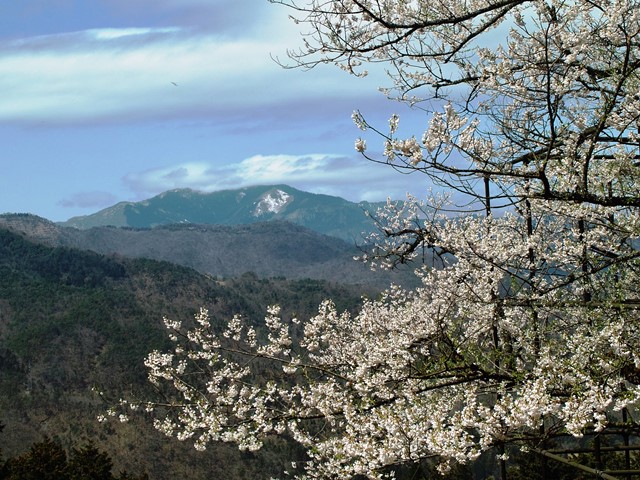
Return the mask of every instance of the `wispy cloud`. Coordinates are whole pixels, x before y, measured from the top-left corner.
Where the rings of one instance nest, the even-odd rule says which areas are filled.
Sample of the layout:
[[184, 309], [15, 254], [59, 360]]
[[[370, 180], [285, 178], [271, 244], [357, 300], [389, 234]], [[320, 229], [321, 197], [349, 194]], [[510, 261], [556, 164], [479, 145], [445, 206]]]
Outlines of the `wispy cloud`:
[[92, 191], [88, 192], [82, 192], [76, 193], [58, 202], [58, 205], [68, 208], [100, 208], [112, 205], [117, 201], [117, 197], [109, 192], [97, 191]]
[[[376, 95], [375, 88], [367, 87], [333, 68], [321, 69], [308, 76], [299, 71], [285, 71], [273, 61], [271, 55], [282, 55], [294, 42], [295, 36], [280, 18], [266, 30], [241, 37], [227, 33], [204, 32], [196, 27], [173, 26], [151, 27], [101, 28], [0, 42], [0, 123], [52, 123], [67, 124], [171, 118], [183, 118], [195, 115], [214, 117], [240, 116], [251, 117], [295, 100], [298, 109], [318, 98], [338, 97], [350, 98]], [[277, 35], [272, 31], [282, 25]]]
[[99, 41], [120, 39], [125, 38], [151, 36], [175, 33], [178, 33], [182, 30], [178, 27], [167, 27], [145, 28], [133, 27], [131, 28], [111, 28], [91, 29], [81, 32], [81, 34]]

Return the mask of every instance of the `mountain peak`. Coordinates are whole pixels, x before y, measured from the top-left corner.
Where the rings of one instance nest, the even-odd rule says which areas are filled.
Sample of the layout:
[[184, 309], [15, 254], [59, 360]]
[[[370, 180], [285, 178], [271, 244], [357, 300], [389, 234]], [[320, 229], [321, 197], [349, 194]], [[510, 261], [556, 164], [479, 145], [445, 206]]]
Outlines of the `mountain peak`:
[[283, 220], [303, 226], [320, 233], [337, 237], [351, 242], [361, 240], [363, 235], [375, 230], [374, 222], [363, 213], [365, 209], [374, 211], [379, 204], [354, 203], [338, 197], [310, 193], [298, 190], [287, 185], [263, 185], [208, 193], [187, 189], [176, 189], [167, 191], [140, 202], [122, 202], [90, 215], [72, 218], [60, 225], [84, 229], [99, 226], [150, 228], [161, 225], [184, 223], [219, 225], [238, 225], [254, 223], [258, 221]]

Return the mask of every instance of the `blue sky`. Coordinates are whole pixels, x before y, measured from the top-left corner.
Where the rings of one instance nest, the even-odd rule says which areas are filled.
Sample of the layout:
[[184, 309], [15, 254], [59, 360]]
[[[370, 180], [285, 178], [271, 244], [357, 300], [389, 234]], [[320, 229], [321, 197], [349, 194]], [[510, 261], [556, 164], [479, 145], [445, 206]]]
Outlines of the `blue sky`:
[[121, 201], [138, 201], [175, 187], [211, 191], [259, 184], [284, 183], [308, 191], [341, 196], [353, 201], [404, 197], [407, 191], [419, 196], [426, 191], [426, 179], [418, 175], [401, 175], [388, 168], [367, 162], [353, 149], [354, 141], [361, 133], [351, 122], [351, 113], [358, 108], [366, 118], [384, 127], [389, 116], [396, 111], [417, 136], [426, 119], [417, 112], [407, 114], [400, 104], [387, 100], [376, 88], [390, 83], [382, 72], [363, 79], [352, 77], [334, 66], [324, 65], [309, 71], [282, 69], [271, 57], [286, 58], [286, 50], [300, 47], [300, 27], [289, 21], [289, 9], [260, 0], [13, 0], [0, 2], [0, 212], [30, 212], [57, 221], [93, 212]]

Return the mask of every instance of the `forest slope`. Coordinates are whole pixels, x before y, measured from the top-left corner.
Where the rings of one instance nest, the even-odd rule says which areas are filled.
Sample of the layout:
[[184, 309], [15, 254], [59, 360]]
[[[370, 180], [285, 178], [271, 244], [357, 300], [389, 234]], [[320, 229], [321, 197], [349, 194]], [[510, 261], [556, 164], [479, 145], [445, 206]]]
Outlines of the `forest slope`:
[[30, 444], [46, 435], [56, 438], [64, 445], [94, 441], [114, 459], [116, 467], [132, 472], [147, 471], [153, 479], [189, 478], [193, 480], [215, 478], [222, 480], [268, 478], [282, 470], [284, 459], [297, 456], [286, 441], [275, 442], [256, 454], [239, 452], [231, 446], [221, 445], [202, 453], [196, 452], [190, 445], [167, 439], [144, 422], [112, 425], [99, 424], [95, 419], [107, 407], [91, 389], [97, 387], [113, 400], [143, 392], [148, 388], [143, 363], [147, 352], [167, 345], [162, 323], [163, 315], [188, 321], [200, 306], [206, 306], [217, 321], [227, 320], [233, 313], [241, 313], [253, 322], [259, 322], [268, 304], [281, 303], [285, 309], [285, 317], [312, 315], [321, 300], [331, 297], [343, 308], [355, 309], [360, 302], [361, 287], [336, 285], [316, 280], [261, 279], [252, 274], [222, 281], [213, 280], [191, 269], [164, 262], [141, 259], [118, 259], [65, 247], [53, 247], [31, 242], [13, 232], [0, 229], [0, 421], [7, 426], [0, 435], [0, 448], [6, 456], [23, 452]]
[[292, 279], [314, 278], [335, 282], [373, 286], [381, 290], [393, 282], [408, 286], [414, 285], [417, 278], [411, 273], [412, 265], [398, 271], [381, 271], [373, 272], [365, 265], [352, 259], [362, 251], [354, 245], [334, 237], [320, 234], [305, 227], [282, 221], [273, 221], [242, 225], [210, 225], [176, 224], [141, 229], [109, 227], [96, 227], [83, 230], [61, 226], [40, 217], [24, 214], [0, 214], [0, 226], [21, 234], [26, 238], [54, 246], [69, 246], [105, 254], [114, 254], [134, 258], [148, 258], [165, 261], [193, 268], [202, 273], [218, 278], [235, 277], [251, 271], [262, 278], [281, 277]]

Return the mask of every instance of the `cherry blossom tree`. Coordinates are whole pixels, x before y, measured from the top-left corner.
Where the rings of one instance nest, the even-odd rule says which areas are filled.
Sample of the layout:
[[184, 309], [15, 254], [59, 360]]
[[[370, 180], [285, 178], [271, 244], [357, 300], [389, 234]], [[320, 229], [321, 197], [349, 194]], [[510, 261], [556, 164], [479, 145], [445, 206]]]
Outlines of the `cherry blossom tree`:
[[[416, 268], [423, 285], [409, 292], [393, 285], [378, 299], [365, 301], [357, 315], [339, 312], [329, 300], [321, 305], [317, 316], [304, 321], [282, 318], [277, 306], [269, 309], [263, 334], [235, 316], [219, 334], [203, 308], [192, 325], [165, 319], [176, 348], [171, 353], [152, 352], [146, 362], [152, 383], [174, 394], [171, 401], [141, 404], [155, 414], [157, 429], [203, 448], [212, 441], [235, 442], [242, 449], [258, 449], [269, 435], [288, 435], [307, 448], [309, 456], [291, 470], [301, 478], [385, 478], [398, 465], [435, 457], [443, 469], [455, 462], [470, 462], [491, 447], [509, 445], [532, 449], [551, 436], [604, 430], [622, 409], [633, 409], [640, 398], [640, 261], [640, 176], [640, 1], [631, 0], [271, 0], [289, 7], [292, 18], [305, 32], [301, 49], [289, 53], [294, 67], [333, 63], [354, 75], [366, 75], [367, 64], [382, 63], [389, 72], [388, 96], [426, 111], [424, 131], [410, 137], [399, 136], [399, 116], [393, 115], [385, 128], [369, 124], [359, 111], [352, 117], [363, 133], [354, 146], [369, 159], [406, 171], [423, 173], [435, 189], [425, 201], [389, 202], [376, 217], [380, 230], [371, 240], [375, 247], [362, 258], [378, 269], [418, 260], [425, 250], [440, 258], [441, 268]], [[379, 141], [378, 155], [367, 146]]]

